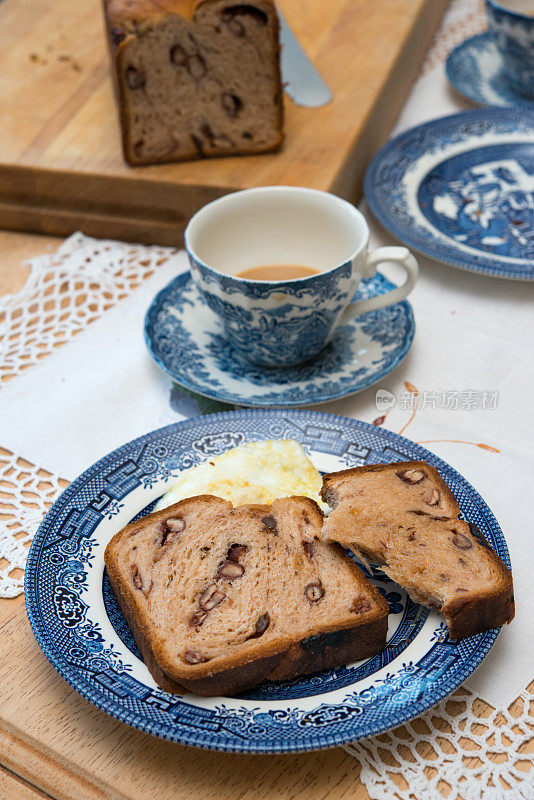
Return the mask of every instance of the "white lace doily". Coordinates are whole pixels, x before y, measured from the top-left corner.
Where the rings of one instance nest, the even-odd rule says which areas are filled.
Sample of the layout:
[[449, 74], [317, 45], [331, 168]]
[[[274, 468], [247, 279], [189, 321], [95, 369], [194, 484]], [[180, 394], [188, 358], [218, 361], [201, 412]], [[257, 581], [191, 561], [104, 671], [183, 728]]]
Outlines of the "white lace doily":
[[533, 753], [526, 750], [534, 731], [534, 683], [524, 691], [509, 708], [493, 709], [462, 687], [449, 698], [409, 723], [388, 733], [346, 746], [345, 750], [358, 759], [361, 765], [361, 780], [373, 800], [499, 800], [532, 800], [534, 793]]
[[2, 522], [0, 529], [0, 597], [14, 597], [22, 592], [22, 584], [28, 546], [46, 511], [68, 483], [44, 470], [31, 464], [20, 457], [4, 449], [0, 449], [0, 518]]
[[55, 255], [46, 255], [30, 260], [30, 274], [24, 287], [14, 295], [6, 295], [0, 299], [0, 383], [15, 376], [51, 352], [54, 347], [64, 343], [100, 316], [103, 312], [128, 295], [175, 251], [170, 248], [126, 244], [87, 237], [80, 233], [75, 233], [60, 246]]

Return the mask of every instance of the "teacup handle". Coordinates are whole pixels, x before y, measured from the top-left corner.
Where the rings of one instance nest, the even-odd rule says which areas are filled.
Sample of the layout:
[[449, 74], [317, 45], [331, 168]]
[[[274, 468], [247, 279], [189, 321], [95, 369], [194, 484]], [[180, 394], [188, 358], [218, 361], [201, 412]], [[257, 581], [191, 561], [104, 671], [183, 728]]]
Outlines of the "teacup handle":
[[371, 279], [376, 273], [378, 264], [382, 262], [393, 262], [401, 265], [406, 270], [406, 280], [402, 285], [385, 293], [372, 298], [351, 303], [344, 311], [340, 319], [341, 324], [358, 315], [398, 303], [406, 297], [411, 292], [415, 285], [418, 277], [418, 263], [414, 256], [404, 247], [389, 246], [376, 249], [368, 254], [362, 277]]

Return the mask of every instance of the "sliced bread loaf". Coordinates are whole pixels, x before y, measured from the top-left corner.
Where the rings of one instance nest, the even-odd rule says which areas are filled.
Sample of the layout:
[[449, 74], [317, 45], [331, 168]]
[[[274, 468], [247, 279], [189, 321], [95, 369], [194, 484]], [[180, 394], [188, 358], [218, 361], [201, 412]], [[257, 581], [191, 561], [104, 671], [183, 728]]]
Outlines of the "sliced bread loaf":
[[324, 516], [315, 502], [305, 497], [277, 499], [271, 506], [251, 505], [233, 508], [230, 503], [212, 496], [201, 496], [184, 500], [129, 525], [115, 535], [106, 548], [105, 559], [111, 584], [154, 679], [165, 690], [175, 692], [187, 690], [206, 695], [237, 693], [268, 678], [282, 680], [372, 656], [385, 646], [388, 604], [341, 548], [319, 541]]
[[333, 509], [325, 523], [323, 536], [325, 540], [339, 542], [363, 558], [379, 565], [388, 576], [405, 588], [413, 599], [425, 605], [437, 607], [444, 614], [452, 639], [463, 638], [510, 622], [515, 614], [511, 573], [474, 526], [458, 518], [460, 511], [457, 501], [437, 471], [425, 462], [415, 461], [350, 469], [324, 476], [322, 497]]
[[279, 63], [278, 19], [273, 0], [253, 0], [246, 4], [237, 4], [227, 0], [103, 0], [110, 44], [113, 69], [118, 98], [124, 157], [131, 165], [186, 160], [207, 156], [255, 153], [278, 148], [282, 141], [282, 92]]

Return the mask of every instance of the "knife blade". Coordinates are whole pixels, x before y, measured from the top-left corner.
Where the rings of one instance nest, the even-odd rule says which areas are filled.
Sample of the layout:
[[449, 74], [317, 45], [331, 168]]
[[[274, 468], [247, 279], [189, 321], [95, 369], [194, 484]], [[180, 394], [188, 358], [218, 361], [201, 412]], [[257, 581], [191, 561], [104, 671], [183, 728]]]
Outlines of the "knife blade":
[[332, 100], [332, 93], [304, 51], [279, 9], [278, 13], [280, 25], [281, 65], [282, 79], [285, 91], [294, 102], [301, 106], [310, 108], [323, 106]]

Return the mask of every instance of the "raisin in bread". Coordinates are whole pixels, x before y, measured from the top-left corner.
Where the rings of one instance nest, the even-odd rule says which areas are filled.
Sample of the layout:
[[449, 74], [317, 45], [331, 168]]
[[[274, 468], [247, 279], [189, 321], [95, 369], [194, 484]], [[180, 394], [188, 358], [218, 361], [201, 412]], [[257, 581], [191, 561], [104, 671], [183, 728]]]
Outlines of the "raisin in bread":
[[165, 690], [175, 692], [187, 690], [206, 695], [233, 694], [257, 684], [266, 678], [282, 680], [372, 656], [385, 647], [388, 605], [341, 548], [319, 541], [324, 516], [315, 502], [306, 497], [275, 500], [271, 506], [253, 505], [235, 507], [221, 499], [208, 495], [186, 499], [131, 524], [116, 534], [106, 548], [105, 559], [112, 587], [155, 681]]
[[236, 4], [228, 0], [103, 0], [120, 113], [124, 156], [131, 165], [186, 160], [202, 157], [262, 152], [278, 148], [282, 141], [282, 94], [279, 61], [278, 19], [273, 0], [255, 0], [247, 4]]
[[350, 469], [324, 476], [322, 497], [333, 509], [324, 525], [324, 539], [341, 543], [362, 557], [380, 565], [384, 572], [407, 590], [413, 599], [423, 604], [437, 607], [444, 614], [452, 639], [463, 638], [510, 622], [514, 615], [512, 575], [475, 527], [458, 518], [460, 511], [457, 501], [437, 471], [425, 462], [407, 462]]

